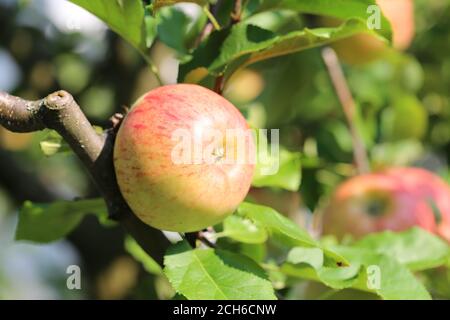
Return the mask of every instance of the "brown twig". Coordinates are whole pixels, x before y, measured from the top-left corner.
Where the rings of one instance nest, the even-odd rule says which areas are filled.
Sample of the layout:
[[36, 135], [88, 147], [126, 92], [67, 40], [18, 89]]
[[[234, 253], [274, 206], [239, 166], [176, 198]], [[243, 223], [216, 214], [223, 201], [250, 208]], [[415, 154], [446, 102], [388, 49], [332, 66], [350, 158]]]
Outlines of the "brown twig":
[[360, 175], [361, 174], [366, 173], [370, 171], [370, 168], [367, 153], [363, 142], [354, 122], [355, 112], [355, 103], [337, 56], [334, 50], [329, 47], [327, 47], [322, 50], [322, 56], [339, 100], [342, 106], [345, 117], [349, 127], [352, 139], [354, 158], [355, 164]]
[[208, 234], [212, 234], [215, 232], [213, 228], [209, 226], [209, 228], [196, 232], [191, 232], [184, 235], [185, 240], [194, 248], [195, 248], [198, 240], [208, 247], [212, 248], [216, 248], [217, 247], [215, 243], [211, 242], [208, 237]]
[[236, 23], [240, 22], [241, 18], [242, 10], [242, 0], [235, 0], [234, 2], [234, 6], [232, 14], [231, 13], [232, 24], [236, 24]]
[[115, 135], [114, 129], [106, 130], [102, 136], [97, 134], [71, 95], [65, 91], [57, 91], [38, 101], [28, 101], [0, 91], [0, 124], [13, 132], [29, 132], [41, 130], [47, 128], [56, 130], [66, 141], [85, 166], [105, 200], [110, 217], [118, 221], [135, 238], [145, 251], [155, 259], [158, 263], [162, 264], [165, 251], [170, 243], [163, 233], [146, 225], [135, 216], [123, 198], [118, 187], [113, 166], [113, 150]]
[[[200, 33], [195, 42], [194, 43], [194, 47], [198, 47], [202, 41], [206, 39], [211, 33], [215, 29], [213, 24], [209, 19]], [[215, 17], [217, 15], [217, 11], [220, 6], [220, 4], [221, 0], [218, 0], [215, 4], [211, 4], [210, 6], [210, 10], [211, 14]]]

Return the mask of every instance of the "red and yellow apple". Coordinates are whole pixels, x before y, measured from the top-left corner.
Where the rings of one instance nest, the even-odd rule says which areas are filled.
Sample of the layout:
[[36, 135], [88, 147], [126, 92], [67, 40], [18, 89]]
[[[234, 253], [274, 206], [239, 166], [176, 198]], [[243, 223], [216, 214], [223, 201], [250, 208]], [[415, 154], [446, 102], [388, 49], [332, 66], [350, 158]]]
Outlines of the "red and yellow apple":
[[323, 213], [323, 230], [325, 234], [333, 234], [339, 237], [350, 234], [357, 238], [373, 232], [377, 232], [385, 230], [400, 231], [417, 226], [439, 235], [450, 242], [450, 187], [439, 177], [423, 169], [415, 168], [392, 168], [381, 172], [362, 175], [351, 178], [337, 187], [329, 204]]
[[[390, 23], [393, 35], [393, 48], [400, 50], [404, 50], [408, 48], [413, 40], [415, 32], [414, 9], [414, 4], [413, 0], [375, 0], [384, 15]], [[348, 64], [362, 64], [370, 62], [382, 56], [387, 47], [382, 41], [372, 36], [365, 34], [360, 34], [336, 42], [332, 45], [341, 59]], [[340, 24], [336, 21], [325, 17], [322, 21], [325, 25], [330, 26]]]
[[[221, 96], [201, 86], [188, 84], [176, 84], [157, 88], [149, 92], [137, 101], [125, 118], [117, 134], [114, 151], [114, 163], [118, 184], [125, 199], [136, 215], [145, 223], [161, 230], [181, 232], [192, 232], [220, 222], [228, 215], [232, 213], [245, 197], [250, 187], [254, 169], [254, 165], [252, 161], [237, 161], [236, 150], [229, 147], [230, 142], [226, 133], [230, 130], [248, 131], [248, 126], [243, 116], [233, 105]], [[180, 151], [190, 155], [195, 148], [200, 148], [212, 161], [203, 161], [193, 157], [190, 161], [178, 161], [174, 157]], [[252, 134], [244, 136], [249, 160], [255, 148]], [[194, 139], [180, 148], [180, 142], [186, 137], [176, 136], [179, 131], [190, 133]], [[206, 132], [218, 132], [224, 135], [219, 139], [211, 139]]]

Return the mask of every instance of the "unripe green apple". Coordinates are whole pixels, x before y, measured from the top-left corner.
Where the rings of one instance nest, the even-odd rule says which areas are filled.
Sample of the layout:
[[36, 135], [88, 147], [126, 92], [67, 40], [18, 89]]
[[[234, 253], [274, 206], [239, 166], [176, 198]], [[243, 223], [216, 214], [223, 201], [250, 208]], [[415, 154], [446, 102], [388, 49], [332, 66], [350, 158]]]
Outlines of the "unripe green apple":
[[[391, 25], [393, 36], [393, 48], [400, 50], [404, 50], [409, 47], [414, 37], [415, 32], [414, 9], [414, 4], [413, 0], [376, 0], [376, 2]], [[387, 46], [380, 40], [372, 36], [365, 34], [360, 34], [336, 42], [332, 45], [341, 59], [348, 64], [362, 64], [370, 62], [380, 57], [386, 52]], [[328, 26], [334, 26], [339, 24], [339, 22], [329, 18], [325, 18], [321, 21]]]
[[[233, 105], [221, 96], [201, 86], [188, 84], [179, 84], [160, 87], [149, 92], [137, 101], [125, 118], [117, 135], [114, 151], [114, 164], [119, 186], [124, 198], [137, 216], [145, 223], [161, 230], [184, 232], [196, 231], [217, 223], [233, 212], [246, 195], [250, 187], [254, 169], [254, 162], [250, 161], [255, 149], [254, 142], [245, 119]], [[238, 157], [236, 144], [231, 142], [228, 133], [234, 130], [248, 133], [241, 137], [244, 141], [247, 162]], [[190, 134], [183, 137], [179, 132]]]
[[392, 168], [381, 172], [362, 175], [351, 178], [338, 186], [330, 202], [323, 215], [323, 230], [325, 234], [333, 234], [339, 237], [350, 234], [358, 238], [370, 233], [387, 230], [400, 231], [417, 226], [439, 235], [450, 242], [450, 188], [442, 179], [425, 170], [417, 168]]

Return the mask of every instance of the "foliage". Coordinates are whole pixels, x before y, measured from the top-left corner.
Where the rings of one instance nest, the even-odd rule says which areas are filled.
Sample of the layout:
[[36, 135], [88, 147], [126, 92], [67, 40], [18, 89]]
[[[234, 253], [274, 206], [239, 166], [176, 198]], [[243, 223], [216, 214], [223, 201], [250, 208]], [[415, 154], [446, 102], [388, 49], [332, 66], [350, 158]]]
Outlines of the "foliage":
[[[207, 1], [180, 1], [102, 0], [96, 1], [70, 0], [100, 19], [136, 50], [151, 68], [145, 66], [143, 70], [158, 73], [152, 52], [162, 43], [178, 61], [178, 82], [197, 83], [212, 89], [219, 79], [225, 81], [224, 94], [227, 98], [227, 88], [243, 69], [254, 71], [265, 86], [254, 98], [235, 103], [248, 119], [256, 116], [259, 127], [281, 128], [280, 170], [273, 176], [255, 175], [252, 187], [301, 194], [303, 211], [316, 212], [338, 183], [355, 173], [352, 164], [352, 139], [320, 56], [320, 47], [361, 33], [389, 43], [392, 36], [391, 28], [385, 16], [381, 20], [381, 30], [370, 30], [367, 26], [367, 7], [376, 2], [372, 0], [244, 0], [240, 21], [232, 21], [229, 16], [233, 8], [223, 5], [211, 18], [211, 4]], [[192, 246], [185, 240], [176, 243], [166, 252], [163, 269], [130, 238], [126, 238], [124, 248], [153, 277], [169, 283], [179, 298], [196, 299], [275, 299], [279, 296], [296, 298], [294, 289], [301, 283], [318, 282], [335, 292], [351, 290], [373, 294], [382, 299], [432, 299], [435, 271], [447, 268], [450, 255], [449, 245], [430, 233], [416, 228], [399, 233], [385, 232], [371, 235], [359, 240], [338, 241], [334, 239], [317, 237], [311, 224], [293, 222], [294, 216], [264, 205], [243, 202], [235, 212], [214, 228], [211, 239], [218, 247]], [[450, 49], [444, 35], [450, 26], [448, 17], [418, 29], [418, 40], [409, 54], [392, 50], [383, 58], [364, 66], [343, 66], [356, 102], [355, 124], [368, 149], [372, 168], [380, 168], [390, 165], [409, 165], [429, 161], [433, 164], [448, 156], [450, 114], [449, 109], [450, 59], [443, 54]], [[41, 204], [26, 201], [20, 211], [15, 239], [44, 243], [64, 238], [79, 226], [86, 215], [93, 214], [104, 224], [108, 224], [105, 204], [101, 198]], [[48, 132], [39, 138], [42, 150], [46, 156], [58, 157], [61, 152], [67, 153], [68, 147], [56, 133]], [[332, 28], [320, 25], [318, 15], [340, 19], [340, 25]], [[189, 16], [179, 3], [194, 3], [200, 8], [198, 17]], [[201, 34], [212, 17], [219, 26], [208, 35]], [[431, 53], [427, 51], [429, 45], [446, 47]], [[132, 53], [127, 52], [120, 58], [135, 61]], [[443, 175], [450, 176], [446, 165], [440, 167]], [[310, 213], [305, 213], [302, 218], [312, 220]], [[246, 91], [256, 85], [249, 82]], [[428, 38], [426, 27], [433, 30]], [[423, 15], [436, 13], [428, 9]], [[439, 72], [442, 81], [433, 76]]]

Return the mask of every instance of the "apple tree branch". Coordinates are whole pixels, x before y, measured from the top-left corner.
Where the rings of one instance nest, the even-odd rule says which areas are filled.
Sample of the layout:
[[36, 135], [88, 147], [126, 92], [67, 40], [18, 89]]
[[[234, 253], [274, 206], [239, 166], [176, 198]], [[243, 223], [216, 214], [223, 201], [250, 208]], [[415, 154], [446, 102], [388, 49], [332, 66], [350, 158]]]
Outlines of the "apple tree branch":
[[370, 166], [366, 149], [362, 139], [355, 124], [355, 102], [349, 88], [344, 74], [335, 51], [331, 47], [327, 47], [322, 50], [322, 56], [329, 74], [332, 83], [342, 107], [347, 123], [349, 127], [352, 139], [353, 151], [355, 164], [359, 174], [362, 174], [370, 172]]
[[101, 136], [96, 132], [70, 93], [63, 91], [57, 91], [40, 100], [30, 101], [0, 91], [0, 125], [13, 132], [30, 132], [42, 130], [47, 128], [57, 131], [71, 147], [91, 176], [95, 184], [106, 202], [110, 218], [118, 221], [136, 240], [146, 252], [162, 265], [164, 253], [170, 243], [163, 233], [141, 222], [134, 214], [122, 196], [117, 183], [113, 165], [113, 150], [115, 135], [114, 128], [108, 129]]

